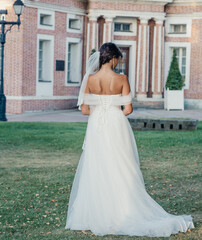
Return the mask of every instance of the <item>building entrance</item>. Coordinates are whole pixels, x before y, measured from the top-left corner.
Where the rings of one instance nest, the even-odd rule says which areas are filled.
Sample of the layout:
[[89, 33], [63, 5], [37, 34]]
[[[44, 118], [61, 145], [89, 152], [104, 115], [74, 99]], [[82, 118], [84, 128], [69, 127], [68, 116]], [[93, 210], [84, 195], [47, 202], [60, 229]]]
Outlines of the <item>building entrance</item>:
[[123, 57], [117, 65], [114, 71], [117, 73], [122, 74], [124, 74], [128, 76], [129, 66], [129, 47], [119, 47], [123, 55]]

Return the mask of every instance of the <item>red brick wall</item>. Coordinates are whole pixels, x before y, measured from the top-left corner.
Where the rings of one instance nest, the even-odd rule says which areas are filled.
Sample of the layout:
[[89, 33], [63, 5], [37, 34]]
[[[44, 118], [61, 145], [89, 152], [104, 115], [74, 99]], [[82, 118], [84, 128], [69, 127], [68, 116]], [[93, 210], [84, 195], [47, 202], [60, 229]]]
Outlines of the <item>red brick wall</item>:
[[202, 12], [202, 6], [197, 6], [195, 2], [194, 4], [194, 0], [193, 3], [189, 5], [185, 6], [179, 5], [180, 6], [174, 5], [171, 4], [166, 7], [166, 13], [169, 14], [184, 14], [198, 12]]
[[185, 98], [192, 99], [202, 99], [202, 19], [194, 19], [196, 20], [192, 20], [192, 34], [191, 47], [190, 72], [190, 76], [189, 89], [185, 91]]
[[[83, 31], [86, 34], [66, 33], [67, 13], [55, 12], [55, 30], [45, 30], [37, 28], [37, 8], [25, 7], [21, 19], [22, 23], [18, 32], [17, 25], [13, 27], [11, 32], [7, 33], [7, 37], [5, 47], [5, 96], [36, 96], [36, 88], [37, 38], [37, 34], [49, 34], [54, 36], [54, 77], [53, 96], [61, 96], [78, 95], [80, 87], [75, 87], [65, 86], [65, 71], [55, 71], [55, 66], [56, 60], [66, 60], [66, 37], [75, 37], [82, 38], [83, 42], [83, 54], [82, 52], [83, 63], [82, 74], [85, 74], [86, 48], [86, 40], [87, 30], [86, 25], [88, 17], [84, 17]], [[189, 89], [185, 90], [185, 98], [196, 99], [202, 99], [202, 68], [201, 64], [202, 54], [202, 20], [194, 19], [192, 22], [192, 34], [191, 38], [170, 38], [166, 37], [165, 41], [191, 42], [190, 78]], [[64, 109], [76, 106], [77, 100], [7, 100], [7, 113], [20, 113], [24, 111], [52, 109]], [[129, 10], [131, 11], [164, 12], [164, 5], [133, 3], [128, 3], [112, 2], [109, 0], [108, 2], [102, 1], [89, 1], [88, 8], [95, 9]], [[84, 9], [86, 8], [86, 4], [84, 0], [40, 0], [40, 2], [54, 4], [62, 6]], [[202, 6], [197, 6], [193, 4], [192, 6], [181, 6], [169, 5], [165, 8], [167, 13], [192, 13], [202, 11]], [[114, 40], [132, 40], [137, 41], [137, 36], [114, 36]], [[8, 10], [7, 20], [18, 20], [11, 6]], [[89, 46], [89, 51], [92, 49]], [[138, 32], [138, 24], [137, 29]]]
[[71, 7], [85, 9], [86, 7], [86, 1], [84, 0], [40, 0], [40, 2], [52, 4], [63, 6], [67, 7]]
[[[22, 92], [22, 73], [23, 51], [23, 36], [22, 31], [23, 27], [21, 24], [19, 32], [17, 26], [13, 26], [11, 32], [8, 32], [6, 36], [5, 50], [4, 67], [4, 90], [6, 97], [7, 95], [14, 96], [21, 96]], [[8, 15], [6, 15], [6, 20], [9, 21], [17, 21], [17, 16], [16, 16], [12, 7], [8, 8]], [[6, 25], [6, 29], [10, 28]]]
[[[83, 34], [73, 33], [66, 33], [67, 15], [68, 14], [60, 12], [55, 12], [55, 30], [46, 30], [37, 28], [37, 9], [35, 8], [25, 7], [21, 19], [22, 22], [19, 33], [16, 26], [12, 28], [12, 32], [7, 34], [7, 42], [5, 46], [5, 96], [36, 96], [36, 86], [37, 42], [37, 34], [49, 34], [54, 36], [54, 63], [53, 96], [59, 96], [78, 95], [80, 87], [65, 86], [65, 71], [55, 71], [56, 60], [66, 60], [66, 37], [76, 37], [83, 38]], [[45, 107], [54, 109], [54, 103], [55, 105], [55, 109], [60, 109], [59, 106], [65, 106], [68, 108], [76, 105], [77, 101], [73, 100], [72, 101], [68, 100], [49, 100], [45, 101], [40, 100], [26, 101], [21, 102], [20, 100], [7, 100], [7, 113], [18, 113], [29, 110], [34, 110], [39, 109], [38, 103], [40, 103], [42, 108]], [[16, 17], [13, 11], [13, 8], [9, 8], [7, 21], [16, 20]], [[50, 101], [50, 105], [46, 104]]]
[[[190, 70], [189, 89], [185, 89], [185, 99], [202, 99], [202, 60], [201, 62], [202, 56], [202, 19], [192, 19], [192, 26], [191, 37], [179, 37], [181, 38], [173, 37], [166, 37], [165, 40], [167, 42], [190, 42], [191, 44], [190, 68]], [[189, 6], [170, 6], [166, 7], [166, 12], [169, 13], [175, 14], [179, 13], [184, 14], [188, 13], [190, 14], [196, 12], [202, 12], [202, 6], [196, 6], [194, 3]]]
[[23, 95], [26, 96], [36, 95], [36, 66], [37, 58], [36, 60], [37, 54], [37, 34], [49, 34], [54, 36], [54, 81], [53, 79], [54, 84], [53, 91], [54, 89], [53, 95], [58, 96], [74, 95], [78, 95], [79, 87], [75, 87], [65, 86], [65, 71], [55, 71], [56, 65], [56, 60], [66, 60], [66, 37], [77, 37], [82, 38], [82, 34], [74, 33], [67, 33], [66, 30], [67, 13], [55, 12], [55, 30], [51, 30], [37, 29], [37, 9], [33, 8], [26, 8], [26, 12], [24, 14], [25, 18], [24, 25], [24, 30], [23, 34], [24, 38], [24, 49], [23, 54], [24, 52], [23, 71]]
[[37, 52], [36, 54], [37, 48], [37, 9], [33, 8], [26, 7], [25, 9], [24, 7], [23, 18], [23, 37], [24, 41], [23, 48], [23, 66], [22, 64], [23, 72], [23, 83], [22, 90], [23, 88], [22, 95], [25, 96], [35, 96], [36, 94], [36, 60]]
[[162, 5], [154, 5], [147, 3], [148, 4], [136, 3], [124, 3], [124, 0], [122, 3], [118, 1], [111, 2], [103, 1], [89, 1], [89, 3], [88, 8], [93, 9], [116, 10], [133, 11], [144, 11], [163, 12], [164, 10], [164, 6]]

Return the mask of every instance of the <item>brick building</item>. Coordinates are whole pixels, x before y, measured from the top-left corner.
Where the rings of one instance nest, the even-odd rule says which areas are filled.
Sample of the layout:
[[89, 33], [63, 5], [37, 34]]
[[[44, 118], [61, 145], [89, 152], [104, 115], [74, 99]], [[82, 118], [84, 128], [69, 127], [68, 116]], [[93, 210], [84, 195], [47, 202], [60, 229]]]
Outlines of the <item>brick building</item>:
[[[16, 26], [7, 35], [5, 47], [5, 94], [7, 98], [7, 104], [6, 109], [7, 113], [21, 113], [25, 111], [72, 108], [76, 106], [80, 85], [85, 69], [85, 63], [90, 54], [92, 49], [98, 49], [105, 42], [115, 42], [122, 50], [124, 57], [122, 64], [117, 66], [116, 71], [127, 74], [129, 79], [134, 100], [150, 106], [163, 106], [164, 98], [164, 87], [172, 56], [172, 50], [176, 48], [180, 70], [185, 80], [185, 108], [202, 108], [202, 0], [123, 0], [23, 0], [26, 6], [21, 17], [22, 22], [19, 32]], [[7, 9], [9, 14], [5, 16], [6, 20], [16, 20], [12, 6], [13, 0], [1, 0], [1, 5]]]

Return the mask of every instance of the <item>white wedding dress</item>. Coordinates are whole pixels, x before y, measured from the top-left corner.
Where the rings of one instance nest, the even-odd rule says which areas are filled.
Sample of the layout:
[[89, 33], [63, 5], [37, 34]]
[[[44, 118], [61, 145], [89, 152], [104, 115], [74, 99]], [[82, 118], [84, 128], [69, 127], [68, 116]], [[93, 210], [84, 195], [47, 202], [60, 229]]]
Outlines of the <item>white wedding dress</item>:
[[193, 222], [191, 215], [175, 215], [167, 213], [146, 191], [142, 174], [140, 169], [139, 158], [133, 131], [127, 118], [121, 110], [121, 105], [131, 104], [132, 96], [131, 92], [126, 96], [122, 96], [121, 94], [109, 95], [85, 94], [84, 103], [90, 105], [91, 113], [89, 116], [86, 133], [82, 149], [83, 149], [74, 179], [70, 195], [66, 224], [65, 228], [73, 230], [90, 230], [96, 235], [102, 236], [108, 234], [121, 235], [159, 237], [166, 237], [179, 232], [185, 232], [189, 229], [195, 228]]

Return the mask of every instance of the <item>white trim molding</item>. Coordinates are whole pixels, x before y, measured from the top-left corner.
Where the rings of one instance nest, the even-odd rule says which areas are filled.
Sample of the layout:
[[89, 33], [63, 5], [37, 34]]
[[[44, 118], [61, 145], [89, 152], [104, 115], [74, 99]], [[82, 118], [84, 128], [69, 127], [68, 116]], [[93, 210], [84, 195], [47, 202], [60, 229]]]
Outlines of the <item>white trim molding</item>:
[[153, 54], [152, 59], [153, 57], [152, 62], [152, 92], [154, 92], [154, 89], [155, 85], [154, 87], [155, 81], [154, 82], [155, 78], [155, 66], [156, 60], [155, 62], [156, 56], [156, 26], [154, 26], [154, 31], [153, 46]]
[[[182, 16], [182, 14], [178, 14], [180, 15], [170, 16], [169, 14], [166, 18], [165, 25], [165, 36], [168, 37], [173, 37], [177, 38], [186, 37], [191, 37], [192, 20], [192, 17]], [[180, 34], [171, 33], [170, 30], [171, 24], [186, 24], [186, 33], [178, 33]]]
[[106, 23], [104, 23], [103, 26], [103, 43], [107, 42], [106, 41]]
[[[55, 30], [55, 12], [53, 11], [41, 9], [38, 9], [37, 23], [37, 27], [40, 29], [51, 30]], [[41, 15], [45, 15], [50, 16], [49, 22], [50, 21], [48, 24], [44, 24], [44, 25], [40, 23]]]
[[129, 47], [129, 75], [128, 77], [132, 94], [133, 97], [135, 97], [135, 76], [136, 68], [135, 70], [136, 62], [136, 43], [135, 41], [119, 40], [115, 40], [114, 43], [121, 47]]
[[121, 17], [134, 18], [141, 18], [148, 19], [148, 15], [150, 20], [151, 17], [152, 18], [164, 19], [164, 18], [166, 14], [165, 12], [152, 12], [134, 11], [115, 10], [99, 9], [90, 9], [88, 14], [90, 15], [99, 16], [112, 16], [110, 17], [115, 18], [117, 16]]
[[89, 52], [90, 38], [90, 23], [88, 23], [87, 26], [87, 40], [86, 53], [86, 65], [89, 57]]
[[[53, 35], [41, 34], [37, 34], [37, 48], [36, 55], [37, 53], [36, 62], [36, 96], [45, 96], [45, 97], [54, 95], [53, 94], [53, 89], [54, 71], [54, 37]], [[49, 79], [45, 79], [51, 81], [49, 82], [39, 82], [39, 41], [41, 40], [50, 41], [50, 50], [45, 53], [49, 54], [48, 58], [50, 62], [48, 64], [48, 69], [47, 69], [49, 73], [50, 74]]]
[[170, 66], [170, 65], [172, 58], [172, 52], [171, 48], [174, 47], [180, 47], [178, 48], [185, 47], [186, 49], [186, 72], [185, 76], [186, 76], [184, 89], [189, 89], [190, 71], [190, 66], [191, 48], [191, 43], [189, 42], [165, 42], [165, 50], [164, 67], [165, 65], [164, 72], [164, 84], [166, 84], [166, 82]]
[[[67, 32], [76, 33], [82, 33], [83, 25], [83, 16], [81, 15], [72, 14], [68, 13], [67, 16]], [[69, 28], [69, 20], [71, 19], [78, 20], [80, 23], [80, 29], [75, 29]]]
[[161, 93], [161, 87], [160, 89], [161, 81], [161, 75], [162, 59], [162, 42], [161, 44], [162, 38], [162, 27], [160, 24], [158, 30], [159, 30], [158, 37], [158, 88], [157, 88], [159, 93]]
[[95, 37], [96, 27], [97, 23], [93, 22], [92, 25], [93, 25], [92, 28], [92, 49], [95, 49], [95, 39], [96, 35]]
[[146, 82], [145, 78], [146, 70], [145, 72], [146, 60], [147, 60], [146, 57], [146, 53], [148, 52], [147, 45], [147, 39], [148, 41], [147, 35], [148, 29], [148, 25], [144, 25], [143, 28], [143, 56], [142, 71], [142, 92], [146, 91], [145, 87], [146, 83], [145, 80]]
[[139, 90], [139, 76], [140, 62], [140, 57], [141, 43], [141, 29], [142, 29], [141, 25], [139, 25], [139, 29], [138, 40], [138, 51], [137, 55], [138, 53], [137, 58], [137, 73], [136, 88], [136, 92], [140, 91]]
[[24, 0], [24, 3], [26, 7], [37, 8], [43, 9], [45, 10], [49, 10], [57, 12], [72, 13], [82, 15], [86, 15], [86, 10], [84, 9], [78, 8], [67, 6], [58, 5], [58, 4], [45, 3], [38, 1]]
[[127, 17], [128, 18], [122, 17], [116, 17], [115, 19], [114, 17], [113, 26], [116, 23], [127, 23], [131, 24], [130, 32], [121, 32], [113, 31], [113, 35], [116, 36], [116, 35], [121, 36], [136, 36], [137, 34], [137, 18]]

